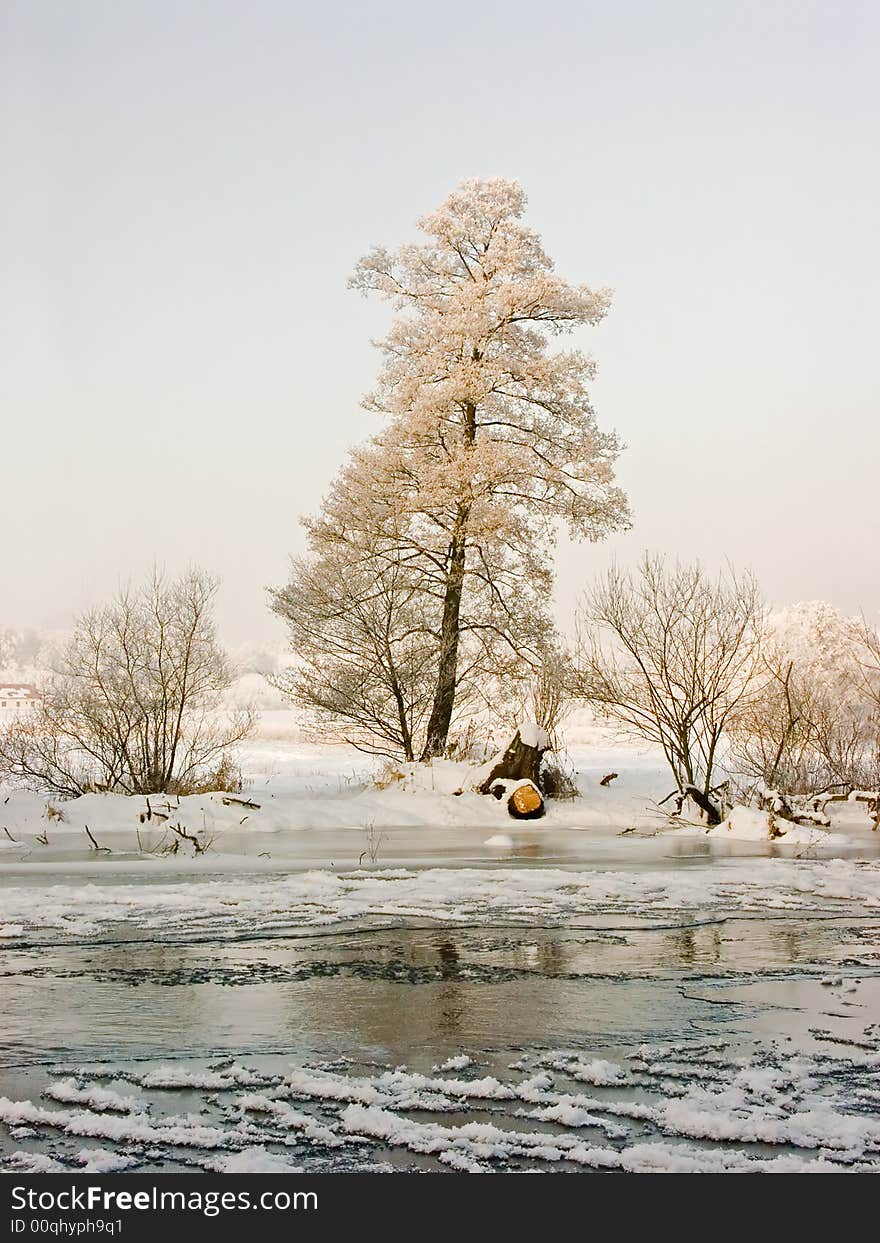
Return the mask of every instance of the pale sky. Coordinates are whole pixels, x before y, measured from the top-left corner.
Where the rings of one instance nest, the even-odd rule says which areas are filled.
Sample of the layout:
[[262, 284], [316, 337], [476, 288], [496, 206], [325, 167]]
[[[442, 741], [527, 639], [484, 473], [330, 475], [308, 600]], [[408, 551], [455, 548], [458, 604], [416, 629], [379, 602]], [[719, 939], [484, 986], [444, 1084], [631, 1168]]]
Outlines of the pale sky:
[[249, 0], [0, 0], [0, 153], [5, 180], [0, 276], [3, 340], [0, 625], [65, 628], [73, 614], [160, 561], [173, 571], [194, 560], [223, 576], [220, 625], [230, 643], [282, 634], [266, 610], [263, 587], [284, 581], [288, 555], [303, 548], [297, 515], [315, 508], [349, 445], [378, 428], [358, 404], [379, 364], [368, 340], [384, 333], [388, 312], [345, 289], [354, 261], [373, 244], [409, 241], [416, 217], [434, 208], [463, 176], [517, 177], [530, 195], [529, 218], [564, 277], [617, 290], [607, 323], [578, 339], [600, 364], [593, 397], [602, 427], [616, 428], [629, 446], [618, 465], [637, 520], [632, 532], [597, 547], [559, 549], [559, 616], [568, 617], [584, 584], [613, 557], [634, 561], [644, 548], [753, 568], [774, 604], [824, 597], [850, 612], [880, 610], [877, 231], [880, 7], [870, 1], [571, 0], [567, 3]]

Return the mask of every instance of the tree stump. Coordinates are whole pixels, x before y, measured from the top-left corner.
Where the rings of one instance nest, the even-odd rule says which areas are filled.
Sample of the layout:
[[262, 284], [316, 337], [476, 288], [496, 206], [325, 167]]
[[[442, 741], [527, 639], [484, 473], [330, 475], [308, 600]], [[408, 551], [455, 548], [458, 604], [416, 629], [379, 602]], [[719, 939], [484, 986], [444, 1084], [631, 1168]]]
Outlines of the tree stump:
[[542, 758], [550, 743], [544, 730], [534, 725], [521, 725], [506, 749], [491, 761], [488, 775], [477, 787], [478, 792], [484, 794], [489, 793], [497, 781], [531, 782], [539, 796], [541, 791], [540, 767]]
[[713, 804], [709, 797], [692, 784], [685, 788], [685, 793], [696, 805], [705, 816], [709, 826], [716, 826], [722, 822], [721, 810]]

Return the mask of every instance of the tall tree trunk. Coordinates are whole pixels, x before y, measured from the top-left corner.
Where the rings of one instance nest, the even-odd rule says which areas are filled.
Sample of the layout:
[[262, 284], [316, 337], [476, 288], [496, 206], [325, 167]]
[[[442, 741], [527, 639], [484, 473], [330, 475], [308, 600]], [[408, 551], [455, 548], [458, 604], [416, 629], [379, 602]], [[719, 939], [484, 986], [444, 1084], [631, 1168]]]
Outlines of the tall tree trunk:
[[421, 759], [425, 761], [443, 754], [446, 748], [456, 692], [461, 603], [465, 568], [467, 511], [461, 510], [457, 521], [450, 547], [448, 572], [444, 600], [437, 685], [427, 730], [426, 740]]
[[[446, 748], [456, 692], [461, 605], [466, 561], [468, 524], [470, 513], [470, 502], [462, 500], [458, 506], [449, 552], [449, 566], [446, 581], [442, 622], [437, 686], [427, 729], [426, 743], [421, 757], [423, 762], [443, 754]], [[462, 431], [465, 446], [469, 449], [475, 444], [477, 406], [468, 401], [464, 406]], [[483, 355], [476, 348], [472, 352], [473, 361], [478, 363]]]

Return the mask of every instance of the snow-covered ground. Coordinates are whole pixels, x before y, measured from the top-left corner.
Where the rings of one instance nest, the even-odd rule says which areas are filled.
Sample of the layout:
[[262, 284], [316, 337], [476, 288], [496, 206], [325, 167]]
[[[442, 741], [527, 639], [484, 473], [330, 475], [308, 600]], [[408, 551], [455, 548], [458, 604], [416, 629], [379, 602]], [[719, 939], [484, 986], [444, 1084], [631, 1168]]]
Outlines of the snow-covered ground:
[[700, 824], [672, 828], [657, 806], [671, 785], [656, 757], [588, 731], [571, 746], [582, 798], [552, 805], [543, 821], [513, 822], [499, 802], [464, 790], [464, 768], [445, 763], [393, 774], [348, 748], [309, 745], [279, 710], [244, 754], [244, 794], [145, 800], [92, 795], [66, 804], [7, 789], [0, 793], [0, 952], [6, 1019], [0, 1042], [0, 1159], [5, 1169], [291, 1169], [880, 1169], [880, 843], [859, 806], [834, 805], [831, 832], [809, 829], [771, 843], [753, 816], [708, 834]]
[[[0, 787], [0, 857], [8, 864], [20, 860], [45, 864], [62, 855], [68, 861], [109, 854], [166, 860], [169, 866], [194, 852], [183, 838], [174, 852], [175, 827], [210, 845], [211, 865], [226, 855], [282, 855], [302, 849], [289, 839], [297, 833], [419, 830], [423, 842], [448, 830], [467, 832], [467, 858], [491, 836], [550, 841], [556, 833], [580, 834], [585, 851], [598, 839], [610, 840], [625, 831], [643, 839], [660, 833], [681, 843], [690, 836], [702, 839], [697, 849], [740, 841], [770, 846], [766, 822], [755, 812], [711, 829], [687, 820], [671, 821], [659, 803], [670, 793], [671, 779], [657, 755], [605, 739], [600, 732], [593, 741], [572, 746], [566, 760], [577, 776], [580, 798], [549, 802], [547, 817], [525, 830], [509, 818], [504, 804], [467, 788], [474, 770], [468, 764], [437, 761], [432, 766], [387, 764], [345, 746], [320, 746], [296, 740], [300, 732], [288, 713], [276, 712], [242, 753], [245, 792], [172, 798], [92, 794], [66, 801]], [[880, 835], [871, 833], [863, 805], [832, 804], [832, 831], [780, 824], [785, 834], [772, 843], [775, 852], [806, 854], [880, 853]], [[608, 773], [618, 774], [609, 785], [600, 784]], [[283, 729], [277, 718], [288, 717], [285, 738]]]

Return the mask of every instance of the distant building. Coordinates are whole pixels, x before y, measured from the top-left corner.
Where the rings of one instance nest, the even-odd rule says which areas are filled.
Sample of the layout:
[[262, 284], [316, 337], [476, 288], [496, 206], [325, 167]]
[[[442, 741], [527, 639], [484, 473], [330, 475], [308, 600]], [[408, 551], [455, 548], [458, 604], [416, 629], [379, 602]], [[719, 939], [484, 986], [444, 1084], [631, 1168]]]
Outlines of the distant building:
[[41, 697], [37, 689], [33, 684], [25, 683], [0, 683], [0, 721], [7, 721], [21, 713], [34, 710], [40, 703]]

